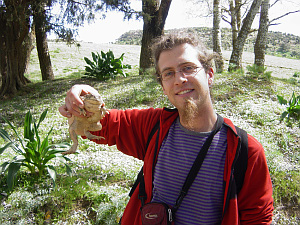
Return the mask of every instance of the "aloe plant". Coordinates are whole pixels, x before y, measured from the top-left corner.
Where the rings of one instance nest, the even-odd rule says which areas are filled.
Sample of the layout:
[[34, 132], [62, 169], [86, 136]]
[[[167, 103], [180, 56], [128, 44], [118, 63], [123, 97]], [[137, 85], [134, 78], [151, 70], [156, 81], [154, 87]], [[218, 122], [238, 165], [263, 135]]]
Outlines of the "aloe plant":
[[285, 100], [283, 96], [277, 95], [278, 100], [281, 105], [285, 105], [286, 106], [286, 110], [282, 113], [281, 118], [281, 120], [287, 119], [287, 122], [290, 122], [290, 119], [293, 118], [299, 121], [300, 119], [300, 95], [298, 96], [297, 97], [293, 91], [293, 93], [290, 99], [291, 100]]
[[12, 139], [5, 129], [0, 128], [0, 135], [6, 143], [3, 147], [0, 147], [0, 155], [8, 149], [12, 149], [15, 155], [12, 159], [5, 162], [0, 166], [1, 171], [5, 174], [7, 173], [7, 184], [9, 189], [12, 189], [14, 185], [16, 177], [21, 168], [24, 167], [28, 169], [31, 173], [40, 177], [46, 173], [46, 170], [53, 181], [54, 188], [57, 173], [54, 165], [50, 163], [53, 159], [57, 159], [65, 165], [67, 173], [70, 174], [71, 170], [67, 163], [70, 159], [61, 153], [65, 151], [64, 149], [70, 147], [69, 143], [49, 144], [49, 140], [48, 140], [53, 128], [51, 128], [45, 138], [42, 141], [39, 132], [39, 127], [41, 123], [45, 118], [48, 110], [46, 109], [40, 116], [38, 123], [35, 122], [30, 111], [27, 112], [24, 122], [24, 132], [23, 137], [18, 133], [16, 129], [8, 120], [3, 117], [2, 118], [11, 128], [16, 137], [16, 140]]
[[84, 57], [85, 62], [88, 64], [85, 68], [85, 76], [89, 77], [93, 77], [99, 80], [103, 81], [112, 78], [114, 79], [118, 74], [122, 75], [126, 78], [126, 72], [125, 74], [124, 69], [129, 69], [132, 67], [131, 66], [127, 64], [123, 64], [123, 61], [124, 53], [118, 58], [116, 58], [111, 50], [110, 50], [106, 53], [105, 54], [102, 50], [101, 54], [92, 52], [92, 60], [91, 60], [86, 57]]

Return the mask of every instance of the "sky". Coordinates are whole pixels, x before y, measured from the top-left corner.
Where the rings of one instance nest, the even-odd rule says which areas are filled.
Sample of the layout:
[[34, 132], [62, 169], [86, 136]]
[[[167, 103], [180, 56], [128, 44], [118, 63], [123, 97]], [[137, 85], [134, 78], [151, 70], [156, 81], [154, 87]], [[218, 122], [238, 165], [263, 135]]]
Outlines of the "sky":
[[[79, 28], [79, 35], [76, 40], [81, 41], [99, 43], [112, 43], [124, 33], [131, 30], [143, 30], [143, 23], [142, 19], [138, 20], [133, 19], [129, 21], [123, 19], [123, 14], [119, 12], [108, 12], [105, 19], [99, 19], [92, 23]], [[200, 17], [203, 13], [203, 9], [200, 4], [195, 4], [198, 0], [173, 0], [171, 4], [165, 26], [165, 29], [169, 29], [189, 27], [212, 27], [212, 17], [208, 18]], [[279, 31], [284, 33], [288, 33], [300, 36], [300, 27], [299, 23], [300, 19], [300, 12], [289, 15], [277, 21], [278, 25], [274, 26], [270, 26], [269, 31]], [[273, 8], [271, 6], [269, 18], [271, 20], [290, 11], [300, 10], [300, 0], [283, 0], [277, 3]], [[141, 10], [141, 1], [131, 1], [133, 8], [137, 10]], [[229, 24], [222, 22], [220, 27], [229, 27]], [[258, 19], [254, 23], [253, 27], [258, 27]]]

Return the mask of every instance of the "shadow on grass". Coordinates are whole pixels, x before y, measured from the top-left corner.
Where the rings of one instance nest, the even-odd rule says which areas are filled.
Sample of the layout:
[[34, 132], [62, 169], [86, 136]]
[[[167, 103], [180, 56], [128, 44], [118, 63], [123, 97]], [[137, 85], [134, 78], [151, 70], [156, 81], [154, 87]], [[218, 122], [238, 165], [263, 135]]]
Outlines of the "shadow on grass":
[[[93, 86], [98, 85], [99, 81], [90, 79], [86, 79], [78, 78], [78, 72], [74, 73], [65, 78], [56, 79], [52, 81], [47, 81], [32, 83], [30, 83], [19, 90], [17, 94], [10, 98], [0, 101], [0, 115], [13, 122], [18, 125], [21, 125], [26, 114], [29, 110], [33, 111], [33, 114], [37, 113], [38, 114], [44, 110], [42, 109], [48, 108], [53, 109], [53, 105], [60, 104], [63, 102], [67, 92], [73, 85], [78, 84], [87, 84]], [[0, 123], [4, 122], [0, 117]]]

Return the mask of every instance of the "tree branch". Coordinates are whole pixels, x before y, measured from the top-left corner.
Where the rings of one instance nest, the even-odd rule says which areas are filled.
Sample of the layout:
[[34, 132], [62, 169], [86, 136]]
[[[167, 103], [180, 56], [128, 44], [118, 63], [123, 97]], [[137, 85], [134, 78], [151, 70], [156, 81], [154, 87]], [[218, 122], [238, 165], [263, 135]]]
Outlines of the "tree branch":
[[274, 3], [270, 5], [270, 8], [274, 6], [274, 5], [280, 1], [281, 0], [275, 0], [275, 2]]
[[221, 17], [223, 21], [227, 23], [231, 26], [232, 25], [230, 21], [228, 20], [226, 16], [222, 15]]
[[296, 13], [300, 12], [300, 10], [296, 10], [296, 11], [289, 12], [282, 15], [278, 17], [271, 20], [270, 20], [269, 24], [271, 25], [271, 23], [284, 17], [290, 14]]
[[132, 9], [128, 9], [123, 7], [117, 7], [117, 10], [124, 13], [125, 14], [124, 18], [125, 20], [125, 18], [130, 19], [132, 15], [135, 15], [136, 17], [136, 19], [138, 19], [142, 17], [142, 12], [140, 11], [136, 11]]
[[87, 6], [90, 6], [86, 3], [80, 2], [79, 1], [69, 0], [69, 1], [74, 3], [75, 4]]

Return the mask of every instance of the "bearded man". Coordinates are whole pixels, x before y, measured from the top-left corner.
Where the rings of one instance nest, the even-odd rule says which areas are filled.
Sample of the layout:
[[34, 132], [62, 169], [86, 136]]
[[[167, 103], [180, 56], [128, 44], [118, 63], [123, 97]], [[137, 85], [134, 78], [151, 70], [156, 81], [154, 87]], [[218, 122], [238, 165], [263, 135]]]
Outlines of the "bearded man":
[[[148, 213], [144, 214], [140, 207], [152, 204], [154, 212], [162, 204], [170, 208], [171, 213], [166, 224], [174, 223], [178, 225], [220, 224], [224, 225], [253, 224], [271, 224], [273, 207], [272, 186], [263, 147], [258, 141], [248, 134], [248, 154], [247, 167], [241, 189], [237, 193], [236, 180], [234, 171], [236, 162], [241, 150], [241, 137], [237, 134], [237, 129], [229, 119], [223, 118], [215, 112], [211, 99], [210, 90], [214, 80], [214, 71], [212, 67], [212, 58], [195, 35], [180, 33], [173, 33], [160, 37], [153, 45], [153, 56], [155, 60], [156, 77], [169, 101], [174, 105], [175, 109], [159, 108], [119, 110], [113, 109], [101, 120], [102, 130], [91, 133], [106, 138], [99, 140], [92, 140], [100, 144], [116, 145], [120, 151], [144, 161], [143, 172], [143, 190], [140, 185], [134, 190], [122, 217], [121, 224], [130, 225], [134, 224], [138, 225], [143, 224], [145, 219], [153, 220], [157, 218], [158, 214]], [[62, 115], [67, 117], [76, 116], [81, 116], [79, 108], [85, 107], [79, 96], [89, 93], [99, 93], [93, 88], [86, 85], [75, 85], [68, 91], [65, 103], [59, 110]], [[187, 191], [183, 196], [181, 194], [188, 175], [203, 147], [211, 136], [211, 142], [201, 165]], [[159, 124], [152, 138], [147, 142], [148, 138], [155, 124]], [[146, 193], [141, 194], [141, 190]]]

